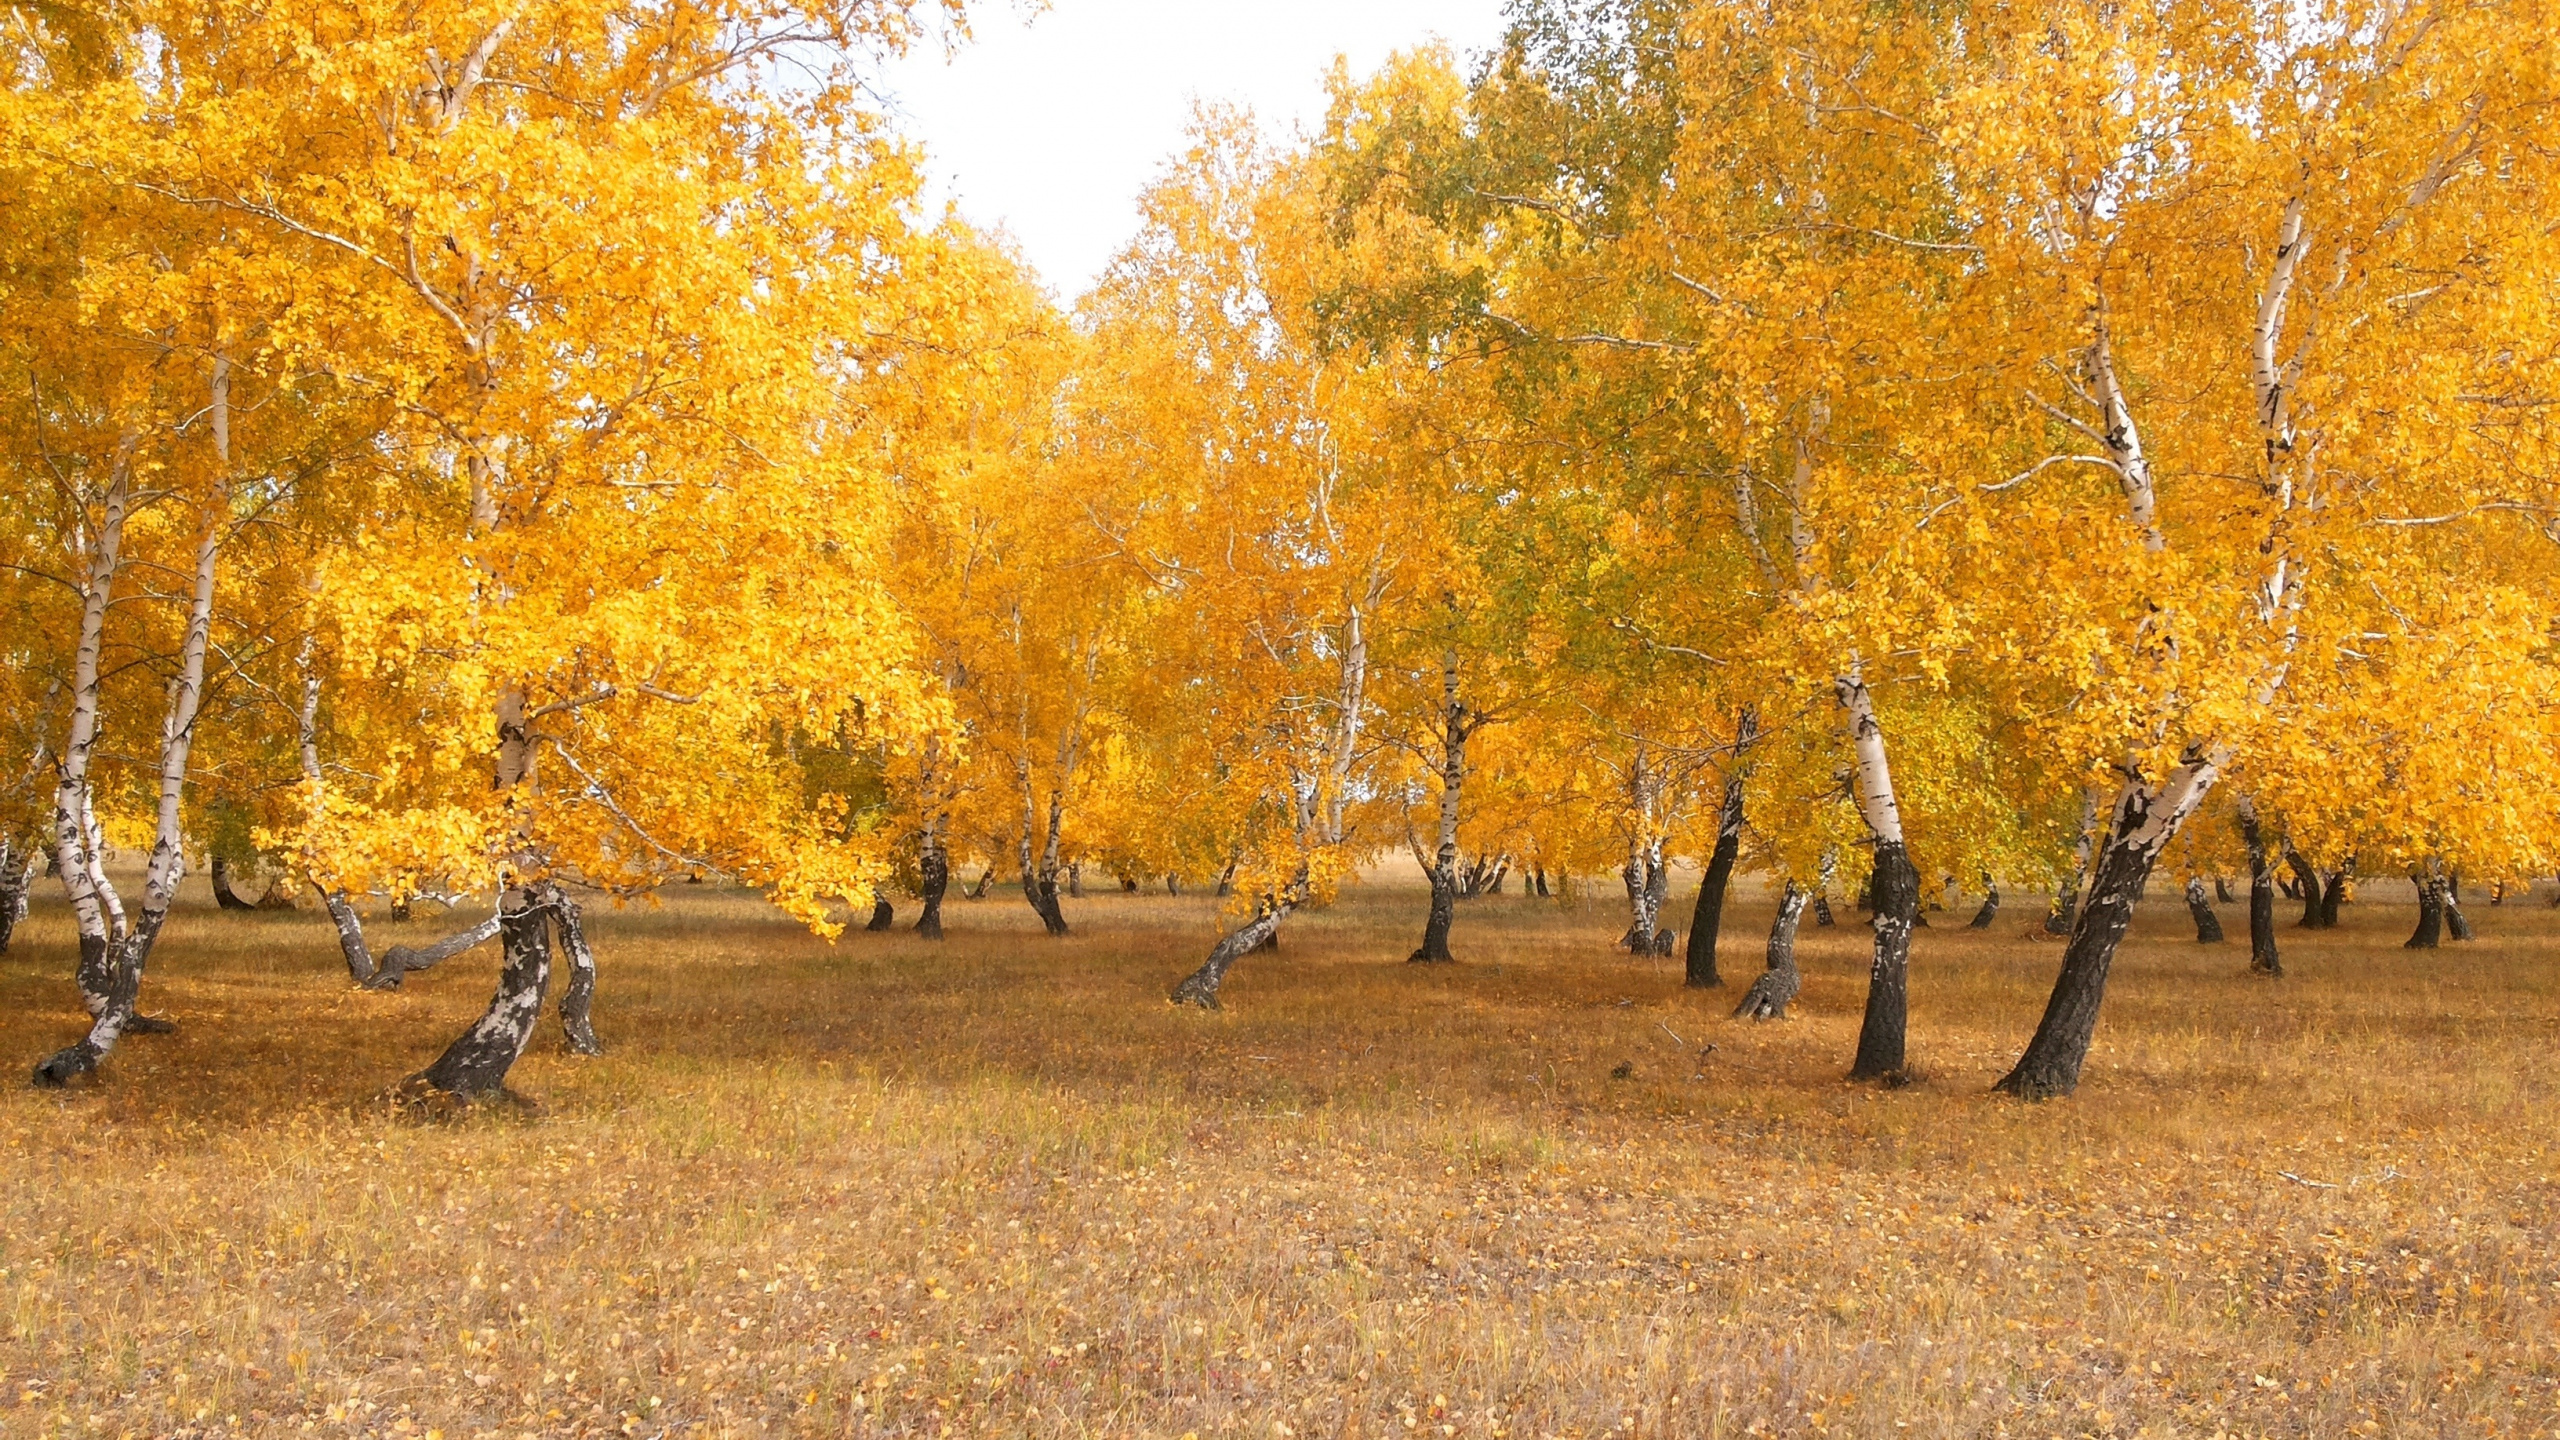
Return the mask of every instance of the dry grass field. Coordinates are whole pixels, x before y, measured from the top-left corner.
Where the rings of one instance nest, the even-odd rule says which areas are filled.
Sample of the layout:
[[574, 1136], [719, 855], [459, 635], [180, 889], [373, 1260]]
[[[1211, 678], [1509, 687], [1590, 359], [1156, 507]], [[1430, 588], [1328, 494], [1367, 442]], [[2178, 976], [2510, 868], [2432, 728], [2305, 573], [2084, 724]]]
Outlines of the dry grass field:
[[[1673, 963], [1612, 955], [1618, 911], [1495, 897], [1461, 911], [1459, 968], [1406, 967], [1422, 896], [1373, 883], [1238, 967], [1216, 1016], [1162, 1003], [1213, 933], [1210, 901], [1109, 895], [1071, 906], [1077, 937], [1046, 941], [1018, 896], [952, 904], [948, 944], [855, 933], [827, 947], [736, 892], [679, 892], [661, 909], [598, 914], [604, 1059], [572, 1060], [548, 1031], [515, 1074], [536, 1107], [420, 1120], [379, 1099], [478, 1011], [496, 963], [483, 951], [381, 996], [350, 991], [316, 915], [180, 912], [151, 983], [181, 1033], [128, 1040], [100, 1085], [61, 1094], [0, 1082], [0, 1421], [6, 1435], [1978, 1436], [2515, 1436], [2560, 1434], [2560, 1173], [2555, 1173], [2560, 915], [2540, 904], [2472, 905], [2480, 941], [2409, 954], [2407, 904], [2378, 885], [2338, 933], [2286, 933], [2290, 979], [2248, 979], [2244, 941], [2200, 948], [2164, 893], [2128, 945], [2082, 1094], [2034, 1108], [1985, 1093], [2032, 1028], [2059, 949], [2025, 937], [2026, 904], [1984, 936], [1941, 914], [1914, 953], [1914, 1087], [1889, 1092], [1844, 1085], [1863, 979], [1863, 930], [1807, 928], [1800, 1017], [1759, 1027], [1726, 1018], [1739, 990], [1684, 994]], [[0, 1055], [23, 1067], [77, 1033], [63, 914], [52, 901], [0, 966]], [[1746, 895], [1727, 968], [1749, 978], [1767, 905]]]

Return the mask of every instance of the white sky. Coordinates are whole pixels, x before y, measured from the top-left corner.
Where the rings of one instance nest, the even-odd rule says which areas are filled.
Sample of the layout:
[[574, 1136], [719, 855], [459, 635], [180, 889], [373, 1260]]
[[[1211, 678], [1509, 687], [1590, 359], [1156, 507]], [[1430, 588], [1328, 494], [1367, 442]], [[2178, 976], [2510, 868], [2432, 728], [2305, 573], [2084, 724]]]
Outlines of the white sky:
[[973, 7], [974, 38], [947, 61], [940, 44], [928, 42], [886, 70], [882, 87], [896, 103], [903, 131], [926, 147], [933, 208], [950, 198], [975, 225], [1009, 232], [1062, 301], [1082, 294], [1136, 229], [1136, 196], [1182, 143], [1195, 98], [1245, 106], [1271, 134], [1322, 119], [1325, 74], [1337, 53], [1360, 75], [1393, 53], [1437, 37], [1468, 53], [1488, 47], [1500, 36], [1502, 0], [1059, 0], [1028, 19], [1004, 0]]

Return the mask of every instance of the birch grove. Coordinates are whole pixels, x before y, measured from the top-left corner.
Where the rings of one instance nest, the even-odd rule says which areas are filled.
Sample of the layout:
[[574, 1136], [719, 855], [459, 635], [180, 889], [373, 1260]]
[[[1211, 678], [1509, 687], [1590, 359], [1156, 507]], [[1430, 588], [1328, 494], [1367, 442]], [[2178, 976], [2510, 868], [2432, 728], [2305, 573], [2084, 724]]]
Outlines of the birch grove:
[[[1863, 1016], [1848, 1076], [1899, 1085], [1927, 1066], [1928, 918], [2038, 924], [2018, 895], [2055, 895], [2056, 976], [2001, 1088], [2037, 1100], [2080, 1086], [2145, 898], [2205, 944], [2246, 918], [2249, 972], [2299, 976], [2320, 942], [2278, 936], [2283, 891], [2316, 930], [2364, 878], [2412, 888], [2415, 948], [2461, 943], [2464, 886], [2519, 890], [2560, 865], [2559, 470], [2560, 253], [2545, 116], [2560, 81], [2549, 1], [1874, 6], [1523, 1], [1492, 55], [1421, 49], [1331, 81], [1324, 120], [1289, 138], [1211, 105], [1141, 199], [1137, 231], [1089, 295], [1055, 297], [1004, 240], [927, 210], [912, 149], [867, 88], [880, 57], [966, 28], [957, 3], [285, 4], [0, 7], [0, 236], [0, 950], [33, 893], [70, 917], [65, 1040], [36, 1081], [100, 1080], [127, 1039], [168, 1029], [145, 977], [193, 873], [310, 905], [365, 991], [498, 950], [486, 1012], [402, 1087], [430, 1101], [499, 1095], [551, 1006], [574, 1054], [612, 1042], [611, 904], [691, 881], [753, 888], [817, 932], [961, 929], [1000, 880], [1053, 940], [1091, 933], [1086, 886], [1219, 899], [1173, 1002], [1212, 1010], [1281, 978], [1250, 961], [1368, 871], [1417, 871], [1412, 962], [1461, 963], [1504, 903], [1607, 898], [1591, 957], [1701, 992], [1744, 980], [1741, 1019], [1802, 1012], [1798, 927], [1863, 914]], [[367, 927], [410, 906], [471, 905], [438, 939], [390, 946]]]

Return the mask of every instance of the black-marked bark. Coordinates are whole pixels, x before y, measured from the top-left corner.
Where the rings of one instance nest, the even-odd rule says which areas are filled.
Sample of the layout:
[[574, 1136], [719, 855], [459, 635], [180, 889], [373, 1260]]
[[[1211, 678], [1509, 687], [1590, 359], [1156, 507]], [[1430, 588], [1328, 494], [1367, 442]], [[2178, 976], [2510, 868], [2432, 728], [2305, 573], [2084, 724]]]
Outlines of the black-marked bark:
[[1909, 951], [1911, 934], [1919, 903], [1919, 877], [1908, 857], [1882, 727], [1875, 713], [1872, 696], [1859, 668], [1834, 682], [1838, 701], [1846, 714], [1853, 758], [1851, 789], [1874, 850], [1869, 891], [1875, 908], [1869, 983], [1858, 1044], [1849, 1077], [1855, 1079], [1895, 1080], [1906, 1067]]
[[2208, 900], [2206, 888], [2201, 877], [2190, 875], [2185, 886], [2185, 899], [2195, 926], [2199, 943], [2221, 943], [2225, 937], [2220, 921]]
[[2275, 926], [2276, 874], [2252, 797], [2243, 797], [2239, 803], [2239, 818], [2250, 871], [2250, 894], [2251, 972], [2280, 978], [2283, 973]]
[[1739, 715], [1718, 818], [1717, 838], [1698, 891], [1685, 953], [1685, 984], [1693, 988], [1713, 988], [1721, 986], [1717, 957], [1722, 914], [1737, 858], [1745, 808], [1743, 757], [1757, 737], [1757, 711], [1747, 705]]
[[2154, 783], [2135, 775], [2124, 784], [2093, 864], [2085, 896], [2066, 943], [2062, 967], [2044, 1015], [2024, 1054], [1997, 1088], [2030, 1100], [2069, 1094], [2076, 1089], [2094, 1033], [2112, 963], [2131, 918], [2135, 896], [2165, 847], [2201, 802], [2220, 773], [2220, 757], [2209, 746], [2191, 743], [2167, 776]]
[[1764, 972], [1750, 986], [1734, 1013], [1736, 1017], [1763, 1020], [1782, 1018], [1801, 990], [1801, 977], [1795, 957], [1795, 941], [1803, 913], [1807, 907], [1809, 892], [1791, 879], [1786, 883], [1768, 940]]
[[413, 1092], [433, 1091], [465, 1101], [503, 1095], [507, 1075], [524, 1051], [536, 1026], [551, 970], [550, 904], [555, 891], [547, 882], [507, 886], [501, 893], [498, 921], [503, 940], [504, 962], [499, 984], [484, 1014], [429, 1066], [411, 1079], [408, 1088]]

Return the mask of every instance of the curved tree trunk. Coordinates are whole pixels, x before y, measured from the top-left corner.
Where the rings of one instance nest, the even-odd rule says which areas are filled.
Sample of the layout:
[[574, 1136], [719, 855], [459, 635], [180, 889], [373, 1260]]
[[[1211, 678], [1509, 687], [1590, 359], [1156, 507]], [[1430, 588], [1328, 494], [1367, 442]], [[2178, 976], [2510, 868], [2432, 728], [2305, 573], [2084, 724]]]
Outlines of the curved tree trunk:
[[2076, 1089], [2097, 1022], [2112, 961], [2131, 918], [2134, 899], [2162, 851], [2201, 801], [2218, 775], [2220, 760], [2200, 743], [2189, 745], [2176, 768], [2157, 785], [2129, 780], [2118, 799], [2083, 902], [2066, 945], [2061, 971], [2041, 1022], [2022, 1057], [1997, 1088], [2027, 1099], [2066, 1095]]
[[2195, 926], [2199, 943], [2221, 943], [2225, 937], [2220, 921], [2208, 901], [2206, 889], [2202, 877], [2191, 875], [2186, 882], [2185, 899]]
[[1969, 929], [1986, 930], [1992, 926], [2000, 909], [2000, 898], [1995, 879], [1985, 873], [1986, 897], [1969, 923]]
[[2276, 875], [2266, 847], [2252, 797], [2243, 797], [2239, 804], [2239, 814], [2250, 871], [2250, 894], [2251, 972], [2280, 978], [2283, 974], [2275, 927]]
[[2412, 878], [2418, 890], [2418, 919], [2414, 932], [2404, 944], [2404, 949], [2437, 948], [2441, 939], [2445, 909], [2441, 881], [2432, 876], [2414, 872]]
[[865, 928], [869, 932], [886, 932], [895, 926], [895, 908], [885, 894], [875, 891], [875, 898], [871, 916]]
[[505, 1094], [505, 1078], [524, 1051], [536, 1026], [551, 970], [550, 913], [555, 891], [546, 881], [526, 886], [510, 886], [501, 892], [497, 918], [504, 945], [504, 964], [497, 989], [482, 1017], [404, 1087], [414, 1094], [438, 1092], [466, 1102]]
[[2227, 877], [2218, 874], [2213, 877], [2213, 889], [2216, 903], [2227, 904], [2233, 902], [2234, 898], [2230, 891]]
[[1723, 794], [1716, 841], [1697, 896], [1685, 956], [1685, 984], [1692, 988], [1717, 988], [1722, 984], [1716, 961], [1722, 915], [1738, 853], [1745, 798], [1741, 758], [1756, 737], [1756, 712], [1745, 706], [1738, 719], [1737, 736]]
[[216, 855], [211, 862], [211, 886], [218, 908], [225, 911], [252, 911], [256, 906], [239, 895], [232, 884], [228, 860]]
[[1763, 1020], [1782, 1018], [1801, 989], [1801, 978], [1795, 957], [1795, 940], [1810, 894], [1790, 878], [1786, 884], [1768, 940], [1764, 973], [1754, 980], [1734, 1012], [1736, 1017]]

